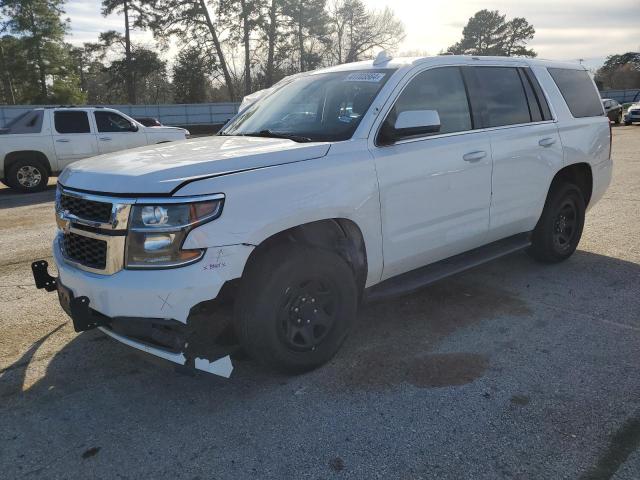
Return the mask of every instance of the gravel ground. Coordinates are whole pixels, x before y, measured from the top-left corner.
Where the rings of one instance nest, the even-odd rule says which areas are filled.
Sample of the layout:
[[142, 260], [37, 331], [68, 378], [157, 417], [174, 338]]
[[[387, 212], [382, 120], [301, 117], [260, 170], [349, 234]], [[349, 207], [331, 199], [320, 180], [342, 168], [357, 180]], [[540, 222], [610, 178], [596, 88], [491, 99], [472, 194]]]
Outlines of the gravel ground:
[[41, 194], [21, 196], [0, 188], [0, 466], [3, 478], [243, 478], [367, 478], [440, 478], [463, 479], [527, 478], [640, 479], [640, 200], [640, 126], [614, 128], [614, 180], [604, 199], [590, 211], [579, 251], [567, 262], [553, 266], [539, 265], [520, 253], [445, 280], [414, 294], [363, 308], [354, 334], [331, 364], [306, 375], [291, 377], [274, 374], [247, 360], [238, 360], [231, 380], [205, 375], [185, 376], [93, 331], [77, 335], [53, 295], [33, 288], [29, 261], [49, 257], [53, 233], [53, 186]]

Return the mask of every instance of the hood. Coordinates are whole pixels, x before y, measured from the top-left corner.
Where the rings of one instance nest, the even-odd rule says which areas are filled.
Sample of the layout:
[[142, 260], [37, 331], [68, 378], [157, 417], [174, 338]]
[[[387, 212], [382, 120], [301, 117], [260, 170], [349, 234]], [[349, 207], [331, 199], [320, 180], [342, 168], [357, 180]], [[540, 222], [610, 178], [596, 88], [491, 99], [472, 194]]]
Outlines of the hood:
[[215, 136], [210, 137], [137, 148], [98, 156], [72, 163], [60, 175], [59, 182], [67, 187], [90, 191], [120, 194], [168, 194], [186, 181], [247, 170], [313, 159], [325, 156], [329, 149], [329, 143], [299, 143], [286, 139], [233, 136]]

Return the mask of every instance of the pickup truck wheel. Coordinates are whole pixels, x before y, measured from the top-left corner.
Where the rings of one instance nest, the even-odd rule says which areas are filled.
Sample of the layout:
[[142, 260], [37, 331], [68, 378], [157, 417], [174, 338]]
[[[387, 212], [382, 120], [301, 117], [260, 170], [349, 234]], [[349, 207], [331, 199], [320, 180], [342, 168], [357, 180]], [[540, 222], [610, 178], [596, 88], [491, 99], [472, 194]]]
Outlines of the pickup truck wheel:
[[575, 184], [565, 183], [553, 188], [549, 195], [542, 214], [532, 236], [532, 244], [529, 250], [530, 255], [541, 262], [554, 263], [565, 260], [573, 254], [580, 240], [584, 224], [585, 212], [585, 204], [583, 196], [579, 188]]
[[264, 252], [247, 267], [236, 300], [235, 324], [240, 343], [248, 354], [255, 359], [281, 371], [299, 373], [311, 370], [325, 363], [333, 357], [349, 333], [357, 312], [357, 287], [352, 270], [340, 256], [329, 251], [294, 244], [279, 246]]
[[8, 169], [7, 175], [5, 180], [11, 188], [24, 192], [35, 192], [44, 190], [47, 186], [49, 176], [46, 168], [39, 162], [35, 160], [21, 159], [12, 163]]

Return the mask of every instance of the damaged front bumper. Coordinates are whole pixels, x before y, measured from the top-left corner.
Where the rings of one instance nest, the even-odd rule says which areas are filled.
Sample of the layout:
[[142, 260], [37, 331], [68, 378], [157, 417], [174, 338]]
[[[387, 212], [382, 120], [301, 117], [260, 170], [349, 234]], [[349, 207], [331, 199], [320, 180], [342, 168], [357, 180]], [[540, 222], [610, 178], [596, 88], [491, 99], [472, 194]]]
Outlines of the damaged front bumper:
[[[211, 264], [206, 263], [185, 273], [192, 282], [182, 283], [184, 272], [167, 275], [167, 270], [160, 272], [142, 272], [124, 271], [110, 277], [97, 275], [75, 269], [56, 257], [60, 277], [56, 278], [49, 274], [47, 261], [38, 261], [31, 264], [36, 287], [57, 293], [61, 306], [71, 318], [76, 331], [81, 332], [97, 328], [107, 335], [129, 346], [187, 368], [201, 370], [228, 378], [233, 370], [230, 356], [237, 348], [233, 335], [231, 308], [214, 299], [218, 294], [225, 280], [219, 279], [215, 286], [208, 282], [208, 290], [200, 283], [200, 291], [194, 287], [194, 277], [202, 276], [204, 271], [210, 278], [212, 272], [207, 271]], [[128, 315], [127, 311], [140, 312], [140, 302], [150, 295], [150, 291], [155, 294], [155, 303], [147, 306], [146, 311], [154, 314], [174, 311], [178, 318], [167, 315], [148, 316]], [[233, 256], [233, 251], [227, 250], [229, 257]], [[191, 303], [187, 308], [185, 301]]]

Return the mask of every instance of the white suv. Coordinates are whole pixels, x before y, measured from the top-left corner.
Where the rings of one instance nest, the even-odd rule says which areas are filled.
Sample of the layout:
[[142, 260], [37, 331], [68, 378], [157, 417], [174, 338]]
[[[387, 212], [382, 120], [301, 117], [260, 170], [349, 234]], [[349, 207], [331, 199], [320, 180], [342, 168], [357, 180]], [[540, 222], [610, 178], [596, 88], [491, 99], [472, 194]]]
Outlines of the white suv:
[[49, 176], [58, 173], [71, 163], [80, 159], [146, 145], [185, 139], [189, 132], [180, 127], [146, 127], [135, 120], [116, 110], [98, 107], [60, 107], [56, 108], [39, 108], [26, 112], [13, 120], [4, 128], [0, 129], [0, 179], [9, 186], [19, 191], [28, 192], [40, 191], [46, 188]]
[[360, 301], [411, 291], [442, 277], [523, 248], [542, 262], [559, 262], [571, 256], [580, 241], [586, 210], [601, 198], [611, 179], [611, 130], [593, 81], [582, 66], [526, 59], [450, 56], [427, 58], [380, 58], [311, 72], [292, 78], [241, 111], [218, 136], [140, 149], [71, 164], [60, 176], [56, 212], [60, 229], [52, 248], [60, 277], [49, 277], [45, 261], [32, 264], [37, 286], [57, 291], [78, 332], [96, 327], [124, 343], [180, 364], [226, 375], [231, 371], [229, 355], [239, 344], [251, 357], [281, 370], [300, 372], [320, 366], [334, 356], [352, 327]]

